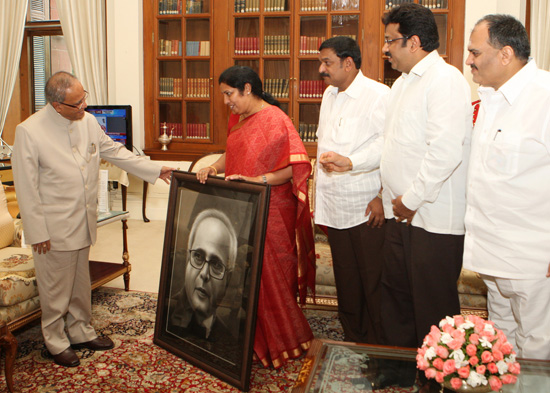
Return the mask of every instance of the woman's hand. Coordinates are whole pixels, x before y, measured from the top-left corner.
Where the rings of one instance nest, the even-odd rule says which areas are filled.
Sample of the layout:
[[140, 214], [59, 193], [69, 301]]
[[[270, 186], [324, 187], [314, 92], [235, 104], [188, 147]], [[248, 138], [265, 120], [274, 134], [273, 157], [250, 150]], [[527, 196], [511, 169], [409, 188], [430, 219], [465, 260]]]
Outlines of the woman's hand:
[[235, 174], [228, 176], [224, 179], [228, 181], [235, 180], [242, 180], [252, 182], [262, 182], [261, 176], [253, 177], [244, 176], [239, 174]]
[[217, 172], [215, 168], [211, 166], [210, 166], [203, 168], [198, 171], [196, 176], [200, 183], [205, 184], [208, 177], [209, 176], [216, 176]]

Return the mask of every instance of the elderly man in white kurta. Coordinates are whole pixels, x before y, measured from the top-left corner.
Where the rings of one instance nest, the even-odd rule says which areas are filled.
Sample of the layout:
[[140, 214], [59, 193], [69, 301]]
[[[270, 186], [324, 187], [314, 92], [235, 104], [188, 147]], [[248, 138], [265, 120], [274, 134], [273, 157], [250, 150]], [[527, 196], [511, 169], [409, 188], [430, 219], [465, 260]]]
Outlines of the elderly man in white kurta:
[[[159, 177], [168, 182], [171, 169], [140, 158], [134, 155], [122, 145], [111, 140], [102, 130], [94, 117], [85, 112], [87, 94], [78, 80], [70, 74], [60, 71], [50, 78], [46, 86], [47, 105], [42, 109], [17, 126], [12, 161], [15, 185], [27, 242], [32, 245], [42, 313], [42, 329], [46, 346], [58, 364], [68, 367], [78, 366], [80, 360], [72, 348], [84, 347], [94, 350], [104, 350], [112, 348], [115, 344], [107, 337], [98, 337], [91, 323], [91, 288], [88, 259], [90, 247], [96, 240], [97, 216], [97, 192], [100, 160], [104, 159], [153, 184]], [[64, 315], [68, 333], [65, 333]]]
[[527, 32], [518, 20], [508, 15], [488, 15], [477, 23], [471, 35], [468, 49], [470, 53], [465, 63], [471, 67], [474, 81], [482, 85], [479, 89], [481, 104], [473, 135], [467, 189], [466, 233], [464, 251], [464, 266], [481, 274], [488, 287], [488, 304], [489, 316], [515, 346], [520, 357], [550, 360], [550, 136], [550, 73], [537, 68], [536, 61], [530, 58], [530, 46]]

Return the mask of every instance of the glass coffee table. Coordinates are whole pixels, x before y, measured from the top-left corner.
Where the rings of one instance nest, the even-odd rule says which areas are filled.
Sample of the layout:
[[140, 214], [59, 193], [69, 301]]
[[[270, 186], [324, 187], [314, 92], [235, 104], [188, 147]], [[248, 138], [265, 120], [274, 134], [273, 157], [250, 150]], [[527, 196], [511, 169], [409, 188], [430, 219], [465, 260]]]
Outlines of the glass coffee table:
[[[416, 360], [416, 350], [401, 348], [380, 346], [315, 339], [306, 356], [292, 393], [353, 393], [376, 392], [416, 392], [419, 388], [408, 383], [403, 383], [403, 379], [398, 378], [394, 381], [385, 379], [387, 371], [403, 370], [400, 376], [414, 371]], [[503, 393], [519, 392], [524, 393], [550, 392], [550, 362], [525, 359], [519, 359], [522, 369], [517, 383], [513, 385], [505, 385], [502, 390]], [[440, 388], [436, 386], [427, 386], [421, 392], [439, 392]]]

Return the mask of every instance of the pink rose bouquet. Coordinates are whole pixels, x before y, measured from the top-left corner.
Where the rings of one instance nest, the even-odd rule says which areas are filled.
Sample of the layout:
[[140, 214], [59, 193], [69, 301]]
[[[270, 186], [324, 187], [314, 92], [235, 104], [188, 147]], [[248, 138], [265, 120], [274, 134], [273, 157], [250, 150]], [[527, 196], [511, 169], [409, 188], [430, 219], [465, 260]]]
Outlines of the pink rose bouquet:
[[489, 385], [494, 392], [500, 390], [503, 384], [512, 384], [516, 382], [521, 367], [516, 361], [516, 355], [503, 332], [495, 328], [493, 321], [487, 321], [474, 315], [458, 315], [453, 317], [447, 317], [439, 322], [439, 328], [435, 325], [431, 327], [431, 331], [424, 339], [422, 347], [418, 349], [417, 360], [417, 368], [425, 372], [426, 377], [441, 383], [447, 382], [453, 389], [458, 390], [465, 384], [473, 387]]

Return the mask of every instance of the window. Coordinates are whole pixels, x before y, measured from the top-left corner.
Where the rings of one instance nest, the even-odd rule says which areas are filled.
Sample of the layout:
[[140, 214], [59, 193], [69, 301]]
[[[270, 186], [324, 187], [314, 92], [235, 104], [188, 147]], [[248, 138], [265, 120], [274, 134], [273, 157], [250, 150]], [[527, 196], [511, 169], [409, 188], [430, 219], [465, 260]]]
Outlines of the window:
[[21, 70], [22, 78], [26, 79], [29, 94], [28, 101], [28, 106], [31, 110], [29, 115], [39, 110], [46, 105], [44, 89], [46, 82], [51, 75], [59, 71], [73, 72], [57, 12], [56, 0], [30, 0], [25, 31], [26, 37], [25, 44], [28, 45], [28, 50], [24, 50], [22, 55]]

